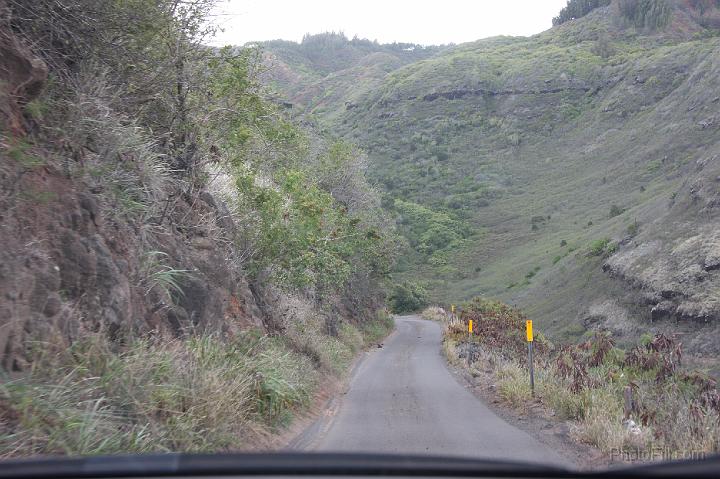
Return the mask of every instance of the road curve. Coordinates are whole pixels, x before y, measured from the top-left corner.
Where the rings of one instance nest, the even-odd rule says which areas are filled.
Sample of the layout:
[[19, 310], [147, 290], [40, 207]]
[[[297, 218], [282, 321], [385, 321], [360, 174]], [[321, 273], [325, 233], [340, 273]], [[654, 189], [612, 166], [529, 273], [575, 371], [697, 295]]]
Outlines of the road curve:
[[441, 352], [441, 326], [437, 323], [420, 319], [416, 315], [396, 318], [396, 330], [385, 342], [383, 348], [372, 350], [354, 371], [347, 393], [340, 399], [334, 401], [325, 416], [310, 427], [289, 445], [294, 449], [345, 452], [368, 452], [465, 456], [478, 458], [527, 461], [565, 466], [571, 466], [570, 462], [526, 433], [502, 420], [456, 380], [449, 371]]

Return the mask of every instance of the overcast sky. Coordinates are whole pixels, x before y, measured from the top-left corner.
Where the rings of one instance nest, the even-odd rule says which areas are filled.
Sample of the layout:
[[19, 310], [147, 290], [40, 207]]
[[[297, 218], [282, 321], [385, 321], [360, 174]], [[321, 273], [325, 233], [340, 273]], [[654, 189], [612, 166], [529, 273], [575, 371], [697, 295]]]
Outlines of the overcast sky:
[[276, 39], [300, 41], [305, 33], [319, 33], [329, 31], [341, 31], [351, 38], [355, 35], [384, 43], [405, 42], [427, 45], [465, 42], [496, 35], [528, 36], [551, 28], [551, 20], [567, 2], [563, 0], [346, 0], [221, 0], [216, 12], [216, 23], [226, 31], [217, 34], [214, 45], [240, 45], [253, 41]]

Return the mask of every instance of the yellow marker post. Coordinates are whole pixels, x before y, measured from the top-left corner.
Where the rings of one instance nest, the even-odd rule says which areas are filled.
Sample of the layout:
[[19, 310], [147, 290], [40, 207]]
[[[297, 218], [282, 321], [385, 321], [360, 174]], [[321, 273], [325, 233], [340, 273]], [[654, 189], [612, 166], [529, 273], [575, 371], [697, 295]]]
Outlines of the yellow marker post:
[[528, 356], [530, 377], [531, 393], [534, 398], [534, 378], [533, 355], [533, 331], [532, 320], [526, 320], [526, 337], [528, 344]]
[[468, 340], [466, 353], [467, 357], [468, 368], [470, 368], [471, 364], [471, 348], [470, 337], [472, 336], [473, 330], [473, 320], [468, 320]]
[[532, 320], [526, 320], [526, 335], [528, 343], [533, 341], [533, 329]]

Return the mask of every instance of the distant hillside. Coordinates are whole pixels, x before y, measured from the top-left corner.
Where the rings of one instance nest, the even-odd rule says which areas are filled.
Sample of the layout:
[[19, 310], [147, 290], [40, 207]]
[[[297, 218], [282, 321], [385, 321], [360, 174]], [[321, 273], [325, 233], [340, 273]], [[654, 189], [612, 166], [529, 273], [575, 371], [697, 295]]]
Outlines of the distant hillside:
[[300, 43], [282, 40], [277, 40], [258, 43], [264, 53], [264, 60], [267, 67], [266, 82], [293, 100], [296, 106], [318, 114], [332, 114], [337, 105], [351, 104], [354, 99], [378, 86], [388, 73], [404, 65], [430, 57], [447, 47], [428, 46], [406, 43], [381, 44], [365, 39], [349, 39], [342, 33], [329, 32], [315, 35], [306, 35]]
[[370, 156], [372, 176], [388, 194], [384, 204], [393, 211], [410, 244], [395, 279], [421, 279], [437, 301], [459, 301], [481, 293], [518, 304], [539, 321], [540, 329], [560, 339], [576, 337], [593, 328], [607, 328], [628, 339], [650, 330], [669, 329], [686, 334], [685, 346], [698, 355], [715, 356], [718, 348], [708, 338], [717, 333], [720, 316], [720, 229], [717, 222], [720, 199], [720, 46], [717, 1], [651, 2], [616, 0], [530, 38], [497, 37], [455, 46], [395, 69], [357, 63], [333, 72], [291, 70], [300, 77], [313, 76], [314, 87], [285, 86], [287, 99], [311, 110], [322, 126], [361, 145]]

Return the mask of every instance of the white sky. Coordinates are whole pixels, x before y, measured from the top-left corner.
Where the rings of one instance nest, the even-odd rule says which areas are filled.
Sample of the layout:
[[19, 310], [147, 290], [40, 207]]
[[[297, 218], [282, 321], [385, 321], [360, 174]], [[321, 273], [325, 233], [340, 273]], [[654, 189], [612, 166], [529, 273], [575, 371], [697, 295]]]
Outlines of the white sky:
[[528, 36], [551, 28], [551, 19], [567, 4], [566, 0], [354, 0], [221, 0], [215, 13], [216, 23], [226, 31], [218, 33], [213, 45], [241, 45], [248, 42], [275, 39], [300, 41], [305, 33], [320, 33], [328, 31], [342, 31], [351, 39], [354, 35], [383, 43], [404, 42], [428, 45], [466, 42], [497, 35]]

